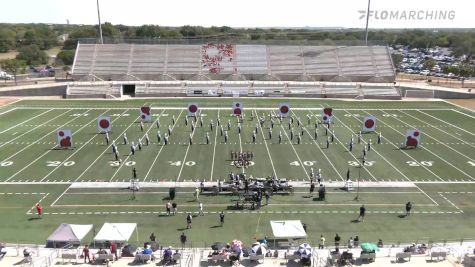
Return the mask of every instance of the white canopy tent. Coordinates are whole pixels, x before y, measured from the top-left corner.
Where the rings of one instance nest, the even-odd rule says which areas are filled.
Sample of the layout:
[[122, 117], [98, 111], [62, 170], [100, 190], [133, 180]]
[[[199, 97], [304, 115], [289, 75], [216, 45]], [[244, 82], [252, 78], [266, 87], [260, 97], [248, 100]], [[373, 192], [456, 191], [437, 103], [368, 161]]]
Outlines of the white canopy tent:
[[271, 226], [273, 233], [274, 238], [305, 238], [308, 236], [307, 235], [300, 220], [284, 220], [282, 221], [270, 221]]
[[[133, 233], [137, 228], [137, 223], [105, 223], [100, 230], [94, 238], [94, 242], [99, 242], [114, 241], [118, 243], [123, 243], [129, 240]], [[138, 231], [137, 233], [137, 239], [138, 237]]]
[[85, 225], [71, 224], [61, 223], [58, 227], [47, 239], [47, 247], [61, 247], [69, 243], [74, 244], [79, 244], [84, 237], [90, 232], [93, 227], [92, 224]]

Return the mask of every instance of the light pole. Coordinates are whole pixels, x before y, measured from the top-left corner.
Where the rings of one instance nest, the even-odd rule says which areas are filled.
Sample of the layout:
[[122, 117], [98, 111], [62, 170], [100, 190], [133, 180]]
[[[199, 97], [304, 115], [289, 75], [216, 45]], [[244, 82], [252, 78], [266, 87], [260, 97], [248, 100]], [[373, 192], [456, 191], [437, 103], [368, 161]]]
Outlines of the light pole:
[[370, 0], [368, 0], [368, 5], [366, 15], [366, 22], [365, 39], [365, 43], [367, 47], [368, 44], [368, 28], [370, 12]]
[[100, 43], [103, 44], [103, 41], [102, 30], [100, 16], [99, 1], [99, 0], [96, 1], [97, 5], [98, 20], [99, 26], [99, 31]]

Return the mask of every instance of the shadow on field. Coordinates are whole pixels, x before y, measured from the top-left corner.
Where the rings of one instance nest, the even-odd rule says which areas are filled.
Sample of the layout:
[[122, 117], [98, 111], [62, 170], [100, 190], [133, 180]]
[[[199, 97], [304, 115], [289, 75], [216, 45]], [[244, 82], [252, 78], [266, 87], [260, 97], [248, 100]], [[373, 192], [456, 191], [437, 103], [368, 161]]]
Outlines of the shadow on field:
[[27, 219], [29, 220], [27, 221], [31, 221], [43, 219], [40, 217], [31, 217]]
[[361, 222], [357, 219], [353, 219], [355, 220], [352, 220], [349, 222], [354, 223], [359, 223]]

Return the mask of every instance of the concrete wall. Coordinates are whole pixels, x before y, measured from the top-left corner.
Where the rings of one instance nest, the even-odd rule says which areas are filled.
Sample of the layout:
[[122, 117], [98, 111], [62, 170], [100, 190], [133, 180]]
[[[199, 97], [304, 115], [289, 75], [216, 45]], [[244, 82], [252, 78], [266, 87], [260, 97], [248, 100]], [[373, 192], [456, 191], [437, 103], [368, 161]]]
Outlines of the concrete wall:
[[[449, 99], [471, 99], [475, 98], [475, 94], [474, 93], [470, 93], [466, 91], [468, 89], [460, 89], [460, 91], [448, 91], [444, 90], [430, 89], [434, 91], [434, 98]], [[398, 89], [400, 89], [402, 97], [403, 96], [404, 96], [406, 92], [406, 90], [411, 90], [415, 91], [419, 90], [421, 91], [425, 91], [425, 89], [421, 89], [410, 87], [398, 87]]]
[[2, 88], [0, 91], [0, 96], [55, 96], [60, 96], [65, 97], [66, 93], [66, 90], [67, 86], [65, 85], [49, 85], [51, 86], [47, 86], [38, 88], [34, 88], [16, 89]]

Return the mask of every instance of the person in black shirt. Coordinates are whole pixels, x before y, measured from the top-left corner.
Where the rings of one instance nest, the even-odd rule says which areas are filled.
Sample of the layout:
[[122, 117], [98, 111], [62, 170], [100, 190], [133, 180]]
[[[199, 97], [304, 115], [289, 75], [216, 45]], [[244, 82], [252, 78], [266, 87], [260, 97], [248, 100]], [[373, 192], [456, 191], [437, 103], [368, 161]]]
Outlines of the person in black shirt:
[[224, 224], [224, 217], [225, 215], [223, 211], [221, 211], [220, 215], [219, 213], [220, 223], [221, 228]]
[[360, 213], [358, 219], [359, 222], [360, 220], [364, 222], [365, 213], [366, 209], [364, 205], [363, 204], [360, 208]]
[[406, 216], [409, 216], [412, 208], [412, 204], [413, 203], [409, 202], [407, 203], [406, 204]]
[[341, 238], [338, 234], [336, 234], [334, 240], [336, 249], [340, 248], [339, 247], [340, 242]]

